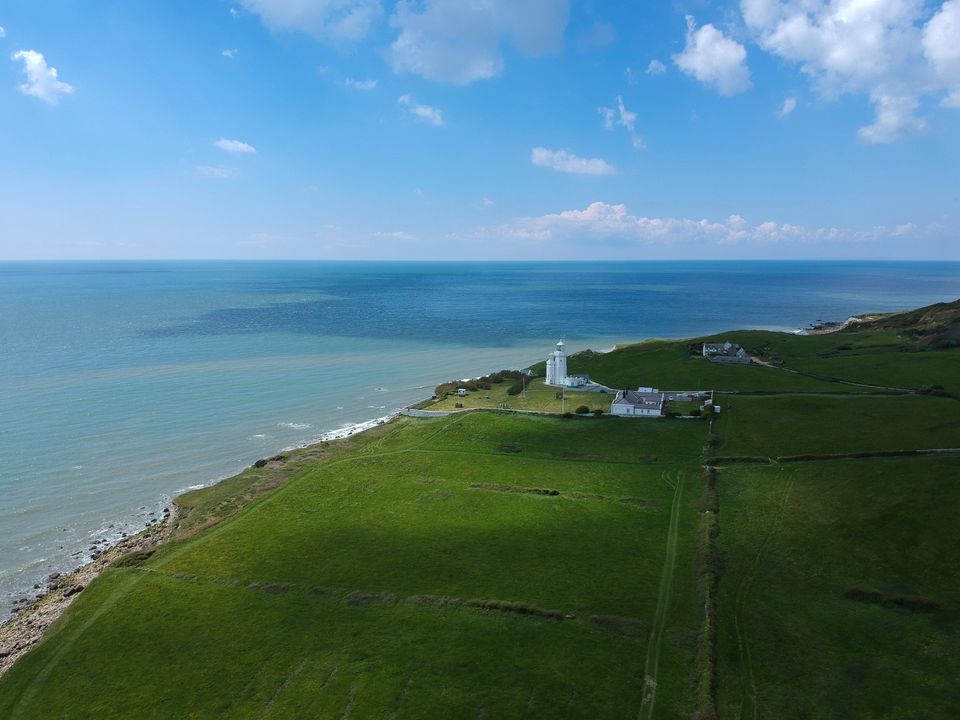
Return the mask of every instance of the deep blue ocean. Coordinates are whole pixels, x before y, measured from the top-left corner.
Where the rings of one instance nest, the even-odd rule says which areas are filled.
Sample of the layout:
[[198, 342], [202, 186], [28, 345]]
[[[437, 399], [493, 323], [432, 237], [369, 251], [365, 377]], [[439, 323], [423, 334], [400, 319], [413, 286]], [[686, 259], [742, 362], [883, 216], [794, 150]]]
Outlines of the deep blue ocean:
[[10, 597], [23, 594], [48, 572], [71, 569], [86, 560], [91, 541], [141, 529], [177, 492], [230, 476], [260, 457], [319, 438], [322, 433], [383, 416], [427, 395], [437, 382], [537, 362], [561, 336], [572, 350], [659, 337], [681, 337], [735, 328], [797, 329], [820, 320], [841, 320], [855, 313], [904, 309], [960, 297], [960, 263], [737, 262], [483, 263], [171, 262], [0, 263], [0, 603], [0, 620]]

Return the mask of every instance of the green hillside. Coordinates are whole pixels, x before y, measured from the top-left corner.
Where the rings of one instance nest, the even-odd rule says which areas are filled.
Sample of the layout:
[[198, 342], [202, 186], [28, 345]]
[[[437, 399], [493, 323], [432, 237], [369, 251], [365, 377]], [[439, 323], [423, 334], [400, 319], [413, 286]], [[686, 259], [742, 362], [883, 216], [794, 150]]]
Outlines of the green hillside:
[[[175, 539], [147, 558], [128, 558], [100, 575], [38, 646], [0, 680], [0, 718], [699, 718], [956, 718], [960, 712], [960, 534], [960, 451], [960, 349], [925, 340], [933, 331], [887, 315], [874, 327], [809, 337], [754, 331], [716, 335], [741, 344], [769, 365], [715, 365], [697, 356], [698, 341], [654, 342], [571, 358], [570, 369], [615, 387], [647, 384], [669, 389], [716, 389], [721, 412], [704, 419], [537, 416], [487, 411], [427, 419], [403, 418], [353, 438], [296, 452], [178, 501], [184, 510]], [[950, 307], [911, 316], [944, 318]]]

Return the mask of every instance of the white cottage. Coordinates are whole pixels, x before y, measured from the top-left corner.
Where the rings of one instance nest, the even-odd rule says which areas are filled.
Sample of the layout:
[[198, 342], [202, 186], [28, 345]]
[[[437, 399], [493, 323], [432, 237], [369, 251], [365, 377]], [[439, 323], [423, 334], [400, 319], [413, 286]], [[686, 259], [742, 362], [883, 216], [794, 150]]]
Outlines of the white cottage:
[[637, 391], [628, 390], [618, 391], [616, 396], [611, 405], [611, 415], [651, 417], [662, 417], [665, 403], [665, 394], [652, 388], [642, 388]]

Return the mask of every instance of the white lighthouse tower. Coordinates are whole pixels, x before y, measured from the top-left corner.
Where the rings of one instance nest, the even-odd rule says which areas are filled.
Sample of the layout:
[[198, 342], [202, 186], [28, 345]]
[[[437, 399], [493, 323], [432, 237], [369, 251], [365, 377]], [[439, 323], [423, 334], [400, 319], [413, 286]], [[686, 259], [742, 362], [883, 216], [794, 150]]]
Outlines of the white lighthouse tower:
[[545, 383], [548, 385], [563, 385], [567, 375], [567, 357], [564, 348], [564, 344], [561, 339], [556, 345], [556, 350], [548, 355], [546, 363], [546, 378]]

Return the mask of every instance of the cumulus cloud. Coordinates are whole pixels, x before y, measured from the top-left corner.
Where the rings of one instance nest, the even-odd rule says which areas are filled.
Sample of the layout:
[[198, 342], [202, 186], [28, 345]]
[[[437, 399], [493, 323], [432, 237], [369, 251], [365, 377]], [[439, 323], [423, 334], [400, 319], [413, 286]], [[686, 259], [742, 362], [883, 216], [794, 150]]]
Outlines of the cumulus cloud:
[[559, 172], [594, 175], [610, 175], [616, 173], [616, 169], [605, 161], [599, 158], [581, 158], [565, 150], [551, 150], [541, 147], [536, 147], [531, 150], [531, 162], [535, 165], [552, 169]]
[[222, 138], [214, 142], [214, 145], [218, 148], [226, 152], [234, 153], [251, 154], [256, 153], [256, 149], [250, 144], [241, 141]]
[[680, 243], [723, 245], [753, 244], [760, 245], [829, 242], [866, 242], [909, 233], [914, 226], [907, 224], [891, 228], [879, 226], [863, 231], [846, 231], [831, 227], [811, 228], [769, 220], [754, 225], [736, 213], [721, 221], [702, 219], [645, 217], [631, 214], [624, 205], [595, 202], [582, 210], [571, 210], [532, 217], [525, 217], [485, 230], [486, 234], [517, 240], [536, 241], [566, 240], [579, 242], [648, 245], [664, 245]]
[[260, 16], [268, 27], [275, 30], [287, 30], [304, 32], [323, 40], [336, 41], [357, 41], [366, 37], [372, 24], [383, 15], [383, 8], [379, 0], [237, 0], [245, 9]]
[[665, 73], [667, 69], [664, 63], [657, 59], [651, 59], [645, 71], [646, 74], [651, 75], [660, 75]]
[[508, 45], [523, 55], [534, 57], [559, 51], [569, 16], [569, 0], [485, 0], [481, 2], [464, 2], [460, 0], [399, 0], [390, 24], [399, 31], [389, 50], [389, 57], [395, 72], [415, 74], [430, 80], [464, 85], [499, 75], [503, 68], [503, 46]]
[[787, 97], [784, 101], [778, 113], [780, 117], [785, 117], [792, 113], [796, 107], [797, 103], [796, 98], [792, 97]]
[[924, 28], [922, 40], [923, 50], [939, 81], [947, 90], [947, 95], [942, 101], [943, 106], [960, 108], [960, 0], [950, 0], [945, 2]]
[[20, 93], [35, 97], [53, 105], [57, 104], [62, 95], [72, 94], [75, 90], [72, 86], [58, 79], [58, 72], [56, 68], [48, 66], [43, 54], [32, 50], [20, 50], [11, 56], [14, 61], [22, 61], [23, 69], [27, 81], [19, 86]]
[[620, 126], [626, 129], [631, 139], [632, 146], [639, 151], [645, 147], [645, 143], [635, 130], [636, 113], [627, 110], [621, 96], [617, 96], [617, 108], [602, 107], [598, 109], [607, 130], [614, 130], [616, 126]]
[[238, 54], [238, 50], [234, 48], [235, 49], [225, 49], [221, 51], [221, 55], [226, 58], [230, 59], [234, 59]]
[[960, 104], [960, 0], [946, 0], [926, 22], [929, 13], [922, 0], [745, 0], [740, 1], [745, 21], [762, 48], [784, 60], [797, 64], [821, 95], [830, 100], [844, 94], [866, 94], [874, 107], [875, 117], [872, 123], [859, 129], [859, 137], [869, 143], [889, 143], [907, 133], [923, 129], [925, 121], [915, 115], [921, 97], [927, 94], [946, 94], [943, 105]]
[[695, 20], [692, 16], [686, 16], [687, 30], [685, 47], [682, 52], [673, 56], [674, 63], [686, 74], [706, 85], [711, 86], [721, 95], [730, 96], [744, 92], [751, 86], [750, 71], [746, 64], [746, 51], [743, 45], [728, 37], [712, 25], [707, 23], [697, 30]]
[[439, 127], [445, 124], [442, 111], [440, 109], [427, 105], [416, 103], [408, 93], [398, 98], [398, 104], [406, 108], [409, 113], [416, 118], [429, 124]]
[[375, 89], [378, 85], [378, 81], [374, 79], [368, 80], [358, 80], [350, 78], [347, 78], [344, 83], [346, 87], [361, 90], [367, 91]]

